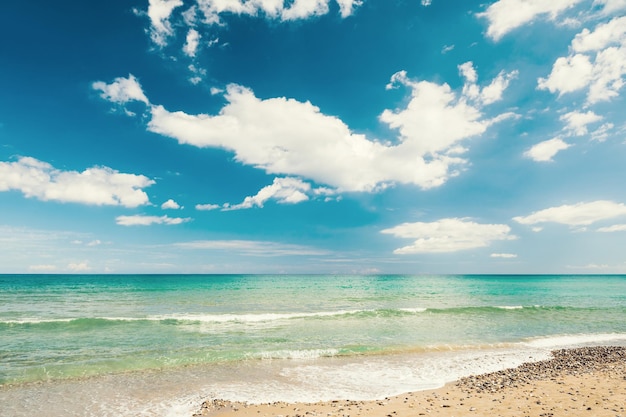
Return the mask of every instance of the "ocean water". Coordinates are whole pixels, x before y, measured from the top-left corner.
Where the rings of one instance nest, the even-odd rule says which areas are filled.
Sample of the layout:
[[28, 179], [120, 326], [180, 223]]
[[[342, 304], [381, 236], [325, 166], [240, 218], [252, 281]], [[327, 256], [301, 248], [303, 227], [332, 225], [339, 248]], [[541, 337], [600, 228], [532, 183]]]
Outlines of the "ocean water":
[[39, 414], [50, 416], [191, 416], [205, 399], [216, 398], [253, 402], [326, 400], [333, 399], [375, 399], [404, 392], [433, 388], [466, 375], [507, 368], [527, 361], [547, 358], [551, 349], [587, 345], [626, 345], [626, 276], [478, 276], [434, 276], [374, 275], [370, 276], [238, 275], [0, 275], [0, 416], [20, 416]]

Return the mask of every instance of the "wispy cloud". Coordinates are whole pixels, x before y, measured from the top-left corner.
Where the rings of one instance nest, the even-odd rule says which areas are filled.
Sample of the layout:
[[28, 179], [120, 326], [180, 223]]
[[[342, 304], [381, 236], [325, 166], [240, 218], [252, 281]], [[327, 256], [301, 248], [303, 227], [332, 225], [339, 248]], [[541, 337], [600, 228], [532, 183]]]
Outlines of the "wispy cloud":
[[589, 202], [583, 202], [571, 205], [564, 205], [545, 209], [534, 212], [531, 215], [514, 217], [513, 220], [521, 224], [530, 225], [549, 222], [563, 224], [571, 226], [587, 226], [596, 222], [622, 216], [626, 216], [626, 208], [625, 204], [604, 200]]
[[184, 242], [173, 245], [179, 248], [192, 250], [225, 251], [253, 256], [319, 256], [328, 255], [329, 251], [298, 245], [286, 244], [268, 241], [238, 240], [202, 240], [198, 241]]
[[177, 225], [191, 221], [191, 218], [174, 218], [167, 216], [157, 216], [135, 215], [129, 216], [119, 216], [115, 219], [117, 224], [123, 226], [149, 226], [154, 224], [173, 225]]

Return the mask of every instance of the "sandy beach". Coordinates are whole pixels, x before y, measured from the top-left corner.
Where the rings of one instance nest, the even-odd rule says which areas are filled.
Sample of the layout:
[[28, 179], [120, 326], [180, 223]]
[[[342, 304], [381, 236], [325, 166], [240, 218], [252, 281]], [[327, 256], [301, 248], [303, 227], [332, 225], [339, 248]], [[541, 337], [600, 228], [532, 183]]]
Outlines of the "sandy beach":
[[435, 390], [414, 392], [374, 401], [353, 401], [342, 399], [328, 402], [312, 403], [291, 403], [251, 404], [235, 403], [213, 399], [202, 404], [195, 416], [243, 417], [264, 416], [289, 417], [344, 417], [353, 416], [374, 417], [419, 416], [522, 416], [555, 417], [561, 416], [626, 417], [626, 347], [586, 347], [554, 351], [553, 358], [549, 360], [524, 364], [517, 368], [481, 375], [467, 377]]

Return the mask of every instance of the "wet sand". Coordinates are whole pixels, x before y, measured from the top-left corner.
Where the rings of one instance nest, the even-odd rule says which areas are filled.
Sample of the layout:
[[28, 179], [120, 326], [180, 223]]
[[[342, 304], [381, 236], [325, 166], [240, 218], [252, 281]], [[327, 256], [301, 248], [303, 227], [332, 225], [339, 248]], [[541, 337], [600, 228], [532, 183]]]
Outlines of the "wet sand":
[[436, 390], [414, 392], [374, 401], [361, 401], [339, 400], [307, 404], [301, 403], [242, 404], [213, 399], [203, 403], [195, 416], [228, 417], [254, 417], [264, 416], [287, 417], [345, 417], [352, 416], [375, 417], [424, 416], [458, 417], [463, 416], [522, 416], [545, 417], [571, 416], [600, 417], [626, 417], [626, 347], [587, 347], [554, 351], [551, 360], [523, 364], [517, 368], [481, 375], [464, 378]]

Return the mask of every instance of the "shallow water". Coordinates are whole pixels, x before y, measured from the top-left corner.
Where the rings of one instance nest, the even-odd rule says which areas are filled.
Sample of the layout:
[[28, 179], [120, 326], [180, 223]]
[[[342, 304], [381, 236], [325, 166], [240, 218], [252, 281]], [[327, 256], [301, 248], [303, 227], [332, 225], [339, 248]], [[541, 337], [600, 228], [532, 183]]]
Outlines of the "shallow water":
[[180, 276], [0, 275], [0, 400], [3, 416], [20, 416], [39, 412], [54, 416], [102, 415], [189, 416], [205, 398], [220, 398], [252, 402], [285, 401], [314, 401], [324, 399], [373, 399], [409, 391], [431, 388], [466, 375], [506, 368], [526, 361], [546, 358], [551, 349], [589, 344], [626, 344], [626, 276], [240, 276]]

